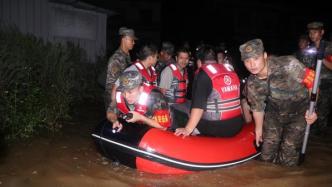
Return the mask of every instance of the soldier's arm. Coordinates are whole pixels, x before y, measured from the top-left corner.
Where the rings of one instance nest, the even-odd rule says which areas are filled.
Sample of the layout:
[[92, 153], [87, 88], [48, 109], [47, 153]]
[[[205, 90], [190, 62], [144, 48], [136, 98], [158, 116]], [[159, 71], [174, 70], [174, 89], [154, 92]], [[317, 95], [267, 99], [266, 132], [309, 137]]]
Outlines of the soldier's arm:
[[264, 117], [265, 113], [263, 112], [253, 111], [253, 116], [255, 124], [255, 130], [256, 140], [256, 144], [258, 147], [263, 140], [263, 135], [262, 137], [263, 131], [263, 127]]
[[131, 111], [129, 112], [133, 114], [133, 118], [132, 118], [128, 120], [127, 121], [127, 122], [134, 123], [139, 121], [143, 123], [152, 127], [161, 129], [166, 130], [166, 127], [161, 126], [156, 120], [149, 118], [139, 113], [134, 111]]
[[249, 78], [249, 79], [246, 85], [247, 97], [247, 99], [250, 104], [253, 115], [253, 118], [255, 123], [255, 127], [256, 145], [259, 146], [260, 142], [264, 141], [263, 140], [263, 135], [262, 137], [263, 131], [263, 125], [265, 112], [264, 111], [266, 106], [265, 101], [268, 94], [268, 92], [267, 83], [263, 81], [257, 81], [257, 79]]
[[111, 111], [107, 111], [106, 116], [109, 121], [113, 123], [115, 123], [117, 120], [118, 122], [117, 115], [115, 112]]
[[116, 97], [115, 99], [116, 95], [116, 90], [118, 86], [115, 84], [114, 84], [112, 88], [111, 96], [112, 100], [111, 105], [114, 106], [115, 106], [116, 102]]
[[315, 73], [315, 71], [310, 68], [306, 67], [296, 59], [294, 58], [289, 64], [287, 70], [288, 70], [288, 74], [292, 76], [297, 82], [304, 85], [309, 91], [310, 94], [314, 83]]
[[120, 76], [121, 72], [121, 68], [119, 64], [119, 60], [117, 59], [113, 59], [111, 58], [109, 62], [108, 68], [107, 71], [107, 75], [105, 89], [106, 95], [105, 95], [107, 102], [108, 105], [110, 105], [110, 102], [115, 100], [114, 99], [112, 94], [114, 87], [115, 83], [118, 77]]

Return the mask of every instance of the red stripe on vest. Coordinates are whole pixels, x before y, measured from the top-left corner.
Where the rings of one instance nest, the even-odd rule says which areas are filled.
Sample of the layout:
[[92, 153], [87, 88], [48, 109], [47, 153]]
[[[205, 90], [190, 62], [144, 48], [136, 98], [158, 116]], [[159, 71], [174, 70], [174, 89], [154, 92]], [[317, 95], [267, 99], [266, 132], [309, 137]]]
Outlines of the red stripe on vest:
[[[236, 117], [241, 115], [240, 98], [240, 81], [237, 75], [234, 71], [230, 71], [225, 68], [222, 64], [204, 64], [201, 68], [208, 75], [212, 82], [213, 88], [214, 91], [218, 92], [219, 98], [211, 98], [212, 94], [208, 97], [208, 101], [207, 108], [212, 107], [214, 111], [218, 110], [220, 113], [220, 120], [224, 120]], [[216, 105], [213, 100], [217, 99], [217, 109], [214, 106]]]
[[149, 86], [157, 87], [157, 74], [155, 70], [152, 66], [147, 69], [145, 68], [141, 62], [138, 61], [134, 63], [134, 64], [144, 79], [143, 80], [146, 85]]
[[[187, 83], [188, 77], [187, 72], [184, 68], [184, 71], [183, 76], [181, 73], [179, 69], [173, 64], [171, 64], [169, 65], [172, 71], [174, 78], [172, 79], [176, 79], [178, 81], [178, 85], [175, 91], [185, 90], [178, 93], [180, 93], [178, 97], [180, 97], [175, 99], [175, 103], [184, 103], [186, 100], [185, 95], [186, 97], [187, 87]], [[175, 98], [175, 95], [174, 96]]]
[[[126, 103], [122, 94], [120, 93], [122, 92], [117, 92], [116, 95], [116, 99], [117, 107], [119, 110], [121, 112], [125, 114], [129, 112], [130, 110], [126, 104]], [[147, 112], [147, 102], [144, 103], [137, 102], [135, 105], [135, 107], [134, 111], [135, 111], [143, 115]], [[148, 97], [153, 89], [153, 87], [149, 86], [143, 86], [143, 90], [140, 94], [140, 99], [142, 95], [145, 94], [146, 94]], [[147, 99], [145, 100], [147, 101]]]

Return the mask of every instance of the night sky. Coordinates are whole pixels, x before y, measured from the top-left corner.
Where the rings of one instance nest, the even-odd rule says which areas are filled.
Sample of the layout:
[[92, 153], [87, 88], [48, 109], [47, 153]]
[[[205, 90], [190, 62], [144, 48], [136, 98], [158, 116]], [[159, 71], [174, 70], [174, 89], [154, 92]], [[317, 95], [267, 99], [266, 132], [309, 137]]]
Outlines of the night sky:
[[[249, 1], [236, 1], [216, 0], [212, 1], [208, 0], [202, 1], [184, 1], [179, 1], [176, 3], [163, 3], [162, 10], [162, 37], [165, 39], [180, 41], [186, 40], [199, 42], [201, 40], [215, 44], [222, 42], [235, 44], [256, 37], [269, 40], [282, 40], [285, 45], [292, 45], [296, 44], [297, 36], [306, 32], [306, 23], [318, 20], [324, 22], [326, 26], [326, 39], [329, 35], [329, 32], [332, 32], [331, 26], [332, 22], [331, 6], [322, 3], [318, 4], [312, 3], [297, 3], [293, 1], [289, 1], [283, 0], [266, 2], [261, 0]], [[250, 16], [251, 12], [265, 18], [263, 22], [251, 22], [249, 28], [255, 28], [256, 32], [246, 32], [245, 28], [241, 29], [241, 25], [245, 24], [248, 20], [247, 16]], [[270, 19], [277, 19], [273, 29], [268, 33], [264, 32], [264, 28], [271, 25], [269, 15], [263, 13], [264, 11], [269, 12], [276, 12], [277, 16]], [[234, 20], [233, 16], [238, 16], [239, 25], [234, 26]], [[284, 52], [283, 50], [271, 49], [278, 52]], [[236, 30], [243, 30], [239, 34]], [[234, 36], [239, 37], [234, 41]], [[274, 38], [270, 36], [273, 32]], [[314, 9], [315, 5], [318, 8]]]
[[[231, 46], [236, 46], [244, 41], [255, 37], [259, 37], [266, 41], [267, 45], [271, 43], [271, 51], [278, 53], [284, 53], [296, 46], [297, 36], [306, 32], [306, 24], [311, 21], [319, 20], [324, 22], [326, 26], [326, 31], [325, 38], [328, 38], [332, 31], [331, 27], [332, 21], [331, 6], [327, 6], [328, 2], [310, 1], [306, 2], [302, 1], [278, 0], [278, 1], [249, 0], [245, 1], [233, 0], [194, 0], [190, 1], [186, 0], [131, 0], [135, 2], [139, 1], [144, 3], [161, 2], [161, 21], [160, 32], [161, 40], [169, 40], [179, 45], [186, 41], [188, 41], [194, 45], [202, 41], [213, 44], [217, 44], [221, 42], [225, 42]], [[112, 9], [115, 1], [105, 0], [82, 0], [100, 7]], [[253, 14], [257, 14], [257, 19], [262, 20], [255, 22], [251, 17], [251, 22], [247, 19]], [[238, 23], [234, 26], [234, 17], [237, 17]], [[266, 27], [274, 27], [268, 31]], [[272, 14], [265, 14], [264, 12], [268, 13], [273, 12]], [[246, 32], [249, 28], [251, 31]], [[274, 19], [274, 22], [270, 21]]]
[[[250, 0], [245, 1], [233, 0], [194, 0], [190, 1], [174, 0], [132, 0], [134, 3], [138, 1], [144, 3], [161, 2], [161, 20], [159, 33], [161, 42], [167, 40], [173, 42], [177, 47], [187, 41], [193, 49], [201, 42], [208, 43], [214, 45], [224, 42], [234, 58], [239, 62], [239, 53], [238, 49], [239, 45], [250, 39], [259, 38], [263, 40], [266, 51], [271, 54], [282, 55], [286, 55], [294, 53], [297, 48], [297, 39], [300, 34], [306, 34], [306, 26], [308, 22], [315, 21], [322, 21], [325, 25], [325, 39], [329, 39], [332, 34], [332, 7], [328, 6], [328, 2], [310, 1], [306, 2], [302, 1], [280, 0], [276, 1]], [[101, 0], [83, 0], [100, 7], [112, 10], [115, 1]], [[112, 19], [111, 28], [115, 34], [120, 24], [131, 26], [120, 18], [116, 26], [114, 23], [114, 16]], [[138, 43], [145, 41], [144, 36]], [[138, 37], [141, 33], [137, 32]], [[121, 17], [120, 14], [117, 18]], [[115, 44], [110, 46], [116, 46]]]

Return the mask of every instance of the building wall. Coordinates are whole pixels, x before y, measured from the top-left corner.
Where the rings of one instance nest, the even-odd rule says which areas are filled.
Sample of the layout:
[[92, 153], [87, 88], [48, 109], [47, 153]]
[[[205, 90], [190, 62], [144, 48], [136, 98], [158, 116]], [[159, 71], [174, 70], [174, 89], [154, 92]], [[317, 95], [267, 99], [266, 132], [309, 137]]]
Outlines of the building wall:
[[96, 55], [100, 55], [104, 54], [106, 46], [106, 26], [107, 14], [75, 8], [68, 5], [53, 3], [47, 1], [49, 0], [0, 0], [0, 21], [6, 24], [12, 25], [16, 25], [19, 30], [23, 33], [29, 33], [41, 38], [46, 41], [65, 43], [65, 42], [69, 41], [73, 42], [86, 50], [89, 60], [93, 62], [95, 59]]
[[80, 47], [84, 48], [86, 51], [90, 60], [94, 60], [95, 56], [98, 55], [104, 54], [105, 49], [106, 45], [106, 22], [107, 18], [105, 14], [98, 13], [85, 10], [82, 10], [65, 5], [50, 3], [49, 8], [50, 11], [49, 16], [50, 21], [49, 28], [50, 35], [49, 40], [62, 43], [69, 41], [73, 42], [80, 45]]

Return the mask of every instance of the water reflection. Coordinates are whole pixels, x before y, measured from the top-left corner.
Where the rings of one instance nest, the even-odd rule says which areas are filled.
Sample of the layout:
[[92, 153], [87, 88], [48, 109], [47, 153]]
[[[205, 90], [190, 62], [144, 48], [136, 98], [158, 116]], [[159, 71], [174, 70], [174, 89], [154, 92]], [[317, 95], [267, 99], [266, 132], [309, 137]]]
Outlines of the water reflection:
[[[200, 172], [187, 175], [158, 175], [140, 172], [130, 168], [112, 162], [101, 156], [96, 149], [90, 134], [94, 125], [99, 122], [94, 119], [84, 119], [84, 123], [75, 123], [68, 125], [64, 132], [53, 138], [37, 138], [31, 141], [11, 146], [6, 153], [0, 160], [0, 186], [31, 186], [35, 187], [42, 186], [60, 186], [67, 187], [78, 186], [82, 187], [99, 186], [103, 187], [115, 186], [119, 187], [132, 186], [179, 186], [183, 187], [202, 186], [277, 186], [332, 186], [332, 142], [330, 136], [320, 137], [310, 137], [305, 163], [299, 167], [289, 168], [261, 162], [256, 160], [252, 160], [240, 165], [222, 169]], [[330, 131], [328, 134], [332, 135]]]

